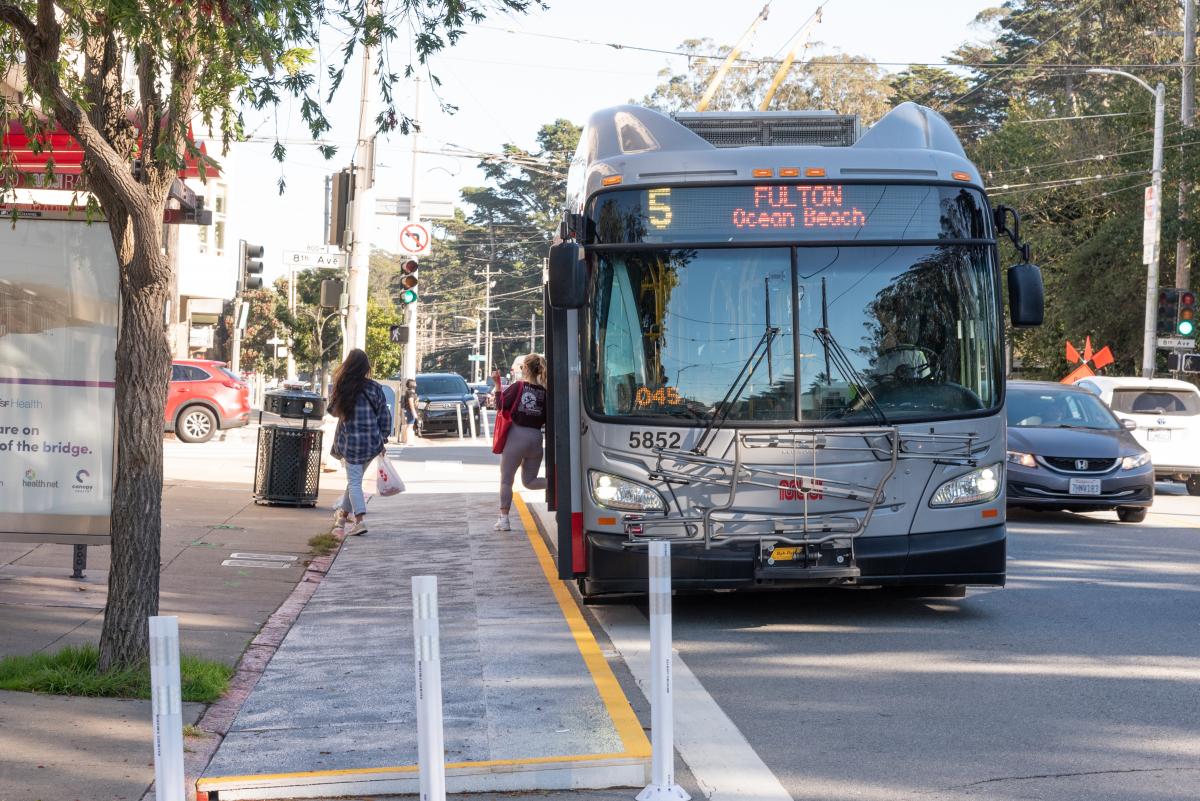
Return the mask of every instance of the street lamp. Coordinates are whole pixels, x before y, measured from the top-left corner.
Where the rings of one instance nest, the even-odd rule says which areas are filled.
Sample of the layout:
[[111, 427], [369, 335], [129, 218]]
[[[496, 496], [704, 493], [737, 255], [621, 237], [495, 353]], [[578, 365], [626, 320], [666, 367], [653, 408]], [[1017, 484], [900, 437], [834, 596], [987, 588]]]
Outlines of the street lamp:
[[1161, 227], [1162, 175], [1165, 99], [1165, 86], [1160, 80], [1155, 87], [1135, 75], [1125, 71], [1105, 68], [1089, 68], [1086, 73], [1122, 76], [1132, 80], [1151, 93], [1155, 99], [1155, 113], [1152, 167], [1152, 182], [1154, 231], [1153, 240], [1147, 275], [1142, 367], [1143, 378], [1152, 378], [1154, 374], [1156, 349], [1157, 305]]
[[[473, 317], [454, 315], [454, 319], [458, 319], [465, 320], [474, 324], [476, 330], [475, 345], [472, 356], [479, 356], [481, 333], [481, 321], [478, 317]], [[480, 382], [479, 371], [480, 362], [476, 359], [472, 359], [472, 380], [474, 384]]]

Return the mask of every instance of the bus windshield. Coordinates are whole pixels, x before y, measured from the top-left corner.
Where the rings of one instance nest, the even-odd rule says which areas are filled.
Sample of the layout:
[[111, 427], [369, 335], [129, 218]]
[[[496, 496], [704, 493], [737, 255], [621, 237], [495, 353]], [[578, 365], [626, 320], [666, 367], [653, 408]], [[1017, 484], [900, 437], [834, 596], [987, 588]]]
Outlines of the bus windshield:
[[991, 409], [998, 405], [1000, 376], [996, 296], [989, 247], [975, 244], [898, 244], [892, 246], [641, 249], [599, 251], [589, 319], [591, 331], [585, 399], [591, 413], [596, 416], [705, 420], [716, 411], [743, 368], [753, 372], [741, 395], [730, 399], [729, 421], [852, 423], [927, 419]]

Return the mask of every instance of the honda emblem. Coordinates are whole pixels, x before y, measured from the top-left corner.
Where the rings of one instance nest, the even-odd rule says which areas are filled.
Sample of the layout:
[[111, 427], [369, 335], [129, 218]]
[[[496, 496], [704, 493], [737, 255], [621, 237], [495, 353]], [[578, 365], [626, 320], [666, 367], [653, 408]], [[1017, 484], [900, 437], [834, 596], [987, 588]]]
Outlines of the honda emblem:
[[1088, 461], [1084, 459], [1077, 459], [1075, 462], [1075, 466], [1076, 470], [1080, 471], [1084, 471], [1088, 469]]

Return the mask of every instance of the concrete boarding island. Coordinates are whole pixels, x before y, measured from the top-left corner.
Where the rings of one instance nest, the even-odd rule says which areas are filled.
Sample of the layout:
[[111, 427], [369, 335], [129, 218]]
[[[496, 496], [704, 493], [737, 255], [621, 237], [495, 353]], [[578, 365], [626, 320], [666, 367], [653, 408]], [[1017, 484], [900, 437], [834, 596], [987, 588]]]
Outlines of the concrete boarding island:
[[513, 509], [513, 531], [493, 532], [496, 474], [492, 455], [482, 447], [422, 446], [405, 449], [396, 460], [410, 491], [400, 496], [371, 501], [368, 534], [346, 540], [338, 557], [264, 671], [196, 787], [209, 801], [417, 793], [418, 787], [412, 596], [413, 575], [438, 576], [447, 790], [452, 793], [644, 786], [651, 747], [569, 590], [556, 578], [550, 555], [527, 507], [520, 500]]

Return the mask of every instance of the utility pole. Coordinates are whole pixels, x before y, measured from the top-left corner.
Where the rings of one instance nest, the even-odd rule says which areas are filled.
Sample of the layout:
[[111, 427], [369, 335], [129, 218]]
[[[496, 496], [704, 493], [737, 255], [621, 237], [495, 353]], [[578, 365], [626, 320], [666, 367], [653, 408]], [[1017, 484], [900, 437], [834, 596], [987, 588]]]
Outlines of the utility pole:
[[535, 341], [536, 337], [536, 312], [531, 313], [530, 326], [530, 353], [536, 352], [536, 345]]
[[[454, 319], [465, 320], [474, 324], [475, 328], [475, 342], [473, 355], [477, 355], [480, 353], [481, 331], [481, 320], [477, 317], [471, 317], [459, 315], [454, 315]], [[472, 382], [476, 383], [480, 381], [480, 361], [472, 359], [471, 363], [472, 367]]]
[[[372, 81], [374, 77], [377, 45], [364, 45], [363, 52], [359, 108], [358, 134], [354, 164], [354, 191], [351, 217], [352, 233], [347, 284], [346, 335], [343, 341], [343, 358], [353, 348], [365, 349], [369, 269], [370, 265], [370, 241], [374, 231], [375, 197], [374, 188], [374, 151], [375, 121]], [[368, 17], [378, 17], [380, 13], [379, 0], [367, 0], [366, 13]]]
[[495, 273], [492, 269], [492, 264], [489, 260], [484, 271], [480, 272], [476, 271], [475, 275], [482, 275], [485, 279], [485, 306], [481, 309], [484, 313], [485, 351], [484, 373], [490, 376], [493, 366], [492, 339], [492, 331], [490, 326], [491, 302], [491, 295], [492, 277]]
[[1157, 351], [1157, 302], [1160, 266], [1162, 214], [1162, 180], [1165, 101], [1165, 86], [1161, 81], [1153, 88], [1144, 80], [1128, 72], [1105, 68], [1090, 68], [1085, 71], [1090, 74], [1117, 75], [1134, 81], [1152, 94], [1155, 100], [1155, 114], [1152, 163], [1153, 227], [1152, 246], [1149, 250], [1146, 290], [1142, 363], [1143, 378], [1153, 378]]
[[[1182, 82], [1181, 93], [1181, 123], [1185, 131], [1193, 127], [1194, 115], [1194, 64], [1196, 53], [1195, 20], [1195, 8], [1196, 0], [1183, 0], [1184, 9], [1183, 20]], [[1182, 172], [1179, 184], [1178, 207], [1179, 234], [1177, 241], [1175, 287], [1190, 288], [1190, 272], [1191, 244], [1185, 233], [1188, 220], [1188, 206], [1192, 189], [1190, 181], [1186, 180], [1186, 174]], [[1183, 148], [1182, 142], [1180, 148], [1182, 154]]]
[[[411, 164], [410, 203], [409, 221], [420, 222], [418, 187], [418, 148], [420, 104], [421, 91], [419, 73], [414, 70], [414, 109], [413, 116]], [[418, 312], [420, 301], [418, 288], [418, 297], [408, 306], [407, 313], [408, 341], [404, 353], [403, 375], [407, 378], [415, 378], [420, 368], [418, 356]]]
[[430, 315], [430, 330], [431, 328], [430, 338], [429, 353], [436, 353], [437, 349], [437, 319], [436, 315]]
[[[294, 353], [294, 341], [290, 333], [287, 339], [287, 349], [286, 373], [288, 381], [295, 381], [297, 378], [297, 368]], [[290, 319], [295, 320], [296, 308], [296, 270], [293, 268], [289, 270], [289, 299], [288, 297]]]

